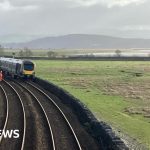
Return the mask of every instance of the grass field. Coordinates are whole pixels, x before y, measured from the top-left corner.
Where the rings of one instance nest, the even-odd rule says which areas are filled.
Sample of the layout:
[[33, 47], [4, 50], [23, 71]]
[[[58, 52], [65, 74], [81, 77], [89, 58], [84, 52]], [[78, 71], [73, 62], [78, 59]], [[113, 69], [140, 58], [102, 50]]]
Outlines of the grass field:
[[150, 62], [112, 62], [106, 61], [102, 62], [98, 61], [35, 61], [36, 65], [36, 74], [40, 77], [48, 80], [60, 86], [68, 91], [78, 98], [95, 114], [98, 119], [103, 120], [122, 132], [135, 139], [140, 143], [147, 145], [150, 149]]

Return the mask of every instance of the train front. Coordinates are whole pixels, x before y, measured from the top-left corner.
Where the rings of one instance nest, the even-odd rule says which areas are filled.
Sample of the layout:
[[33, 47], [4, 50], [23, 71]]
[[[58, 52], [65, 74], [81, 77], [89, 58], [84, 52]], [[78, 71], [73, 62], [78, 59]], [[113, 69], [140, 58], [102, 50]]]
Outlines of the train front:
[[29, 78], [34, 79], [35, 77], [35, 64], [33, 62], [29, 61], [23, 61], [23, 74], [25, 78]]

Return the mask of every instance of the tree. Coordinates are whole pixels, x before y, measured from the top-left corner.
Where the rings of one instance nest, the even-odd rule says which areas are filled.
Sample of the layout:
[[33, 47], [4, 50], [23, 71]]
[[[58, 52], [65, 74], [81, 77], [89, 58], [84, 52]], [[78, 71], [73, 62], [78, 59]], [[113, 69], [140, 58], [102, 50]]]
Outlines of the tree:
[[28, 48], [25, 47], [24, 50], [20, 50], [18, 54], [18, 56], [23, 57], [29, 57], [33, 56], [33, 55], [32, 51]]
[[49, 58], [57, 57], [56, 56], [56, 52], [50, 51], [48, 51], [47, 54]]
[[23, 50], [20, 50], [18, 54], [18, 56], [23, 57], [24, 55], [24, 54]]
[[0, 56], [4, 56], [4, 47], [3, 49], [2, 45], [0, 45]]
[[121, 55], [121, 50], [117, 49], [115, 52], [117, 57], [120, 57]]
[[31, 57], [33, 54], [31, 50], [29, 48], [25, 47], [24, 50], [25, 57]]
[[14, 52], [12, 52], [13, 59], [14, 58], [15, 58], [16, 53]]

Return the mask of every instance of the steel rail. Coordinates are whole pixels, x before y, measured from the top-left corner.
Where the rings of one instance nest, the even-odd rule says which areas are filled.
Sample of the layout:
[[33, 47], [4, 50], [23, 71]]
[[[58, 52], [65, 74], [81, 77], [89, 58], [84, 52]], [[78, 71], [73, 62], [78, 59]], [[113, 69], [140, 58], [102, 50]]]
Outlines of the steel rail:
[[40, 89], [34, 85], [28, 82], [25, 82], [30, 85], [39, 91], [47, 97], [59, 111], [62, 115], [70, 129], [75, 139], [78, 146], [79, 150], [82, 150], [81, 146], [77, 137], [77, 135], [76, 135], [74, 130], [69, 121], [63, 112], [60, 108], [49, 95], [48, 95]]
[[[0, 87], [2, 90], [5, 96], [6, 102], [6, 110], [7, 108], [6, 114], [5, 121], [3, 129], [4, 132], [6, 129], [7, 124], [9, 115], [9, 105], [8, 98], [6, 92], [2, 86], [0, 84]], [[3, 137], [3, 133], [0, 137], [0, 144], [1, 144]]]
[[17, 95], [20, 101], [22, 107], [24, 118], [24, 128], [22, 141], [21, 150], [24, 150], [24, 146], [26, 133], [26, 117], [24, 105], [20, 96], [14, 87], [9, 83], [5, 80], [3, 80], [10, 88], [11, 86], [11, 88]]
[[51, 125], [45, 110], [44, 109], [44, 108], [37, 97], [28, 89], [20, 83], [16, 81], [17, 82], [13, 82], [18, 84], [19, 84], [19, 85], [30, 93], [36, 100], [42, 109], [43, 112], [45, 117], [46, 117], [46, 118], [49, 128], [51, 134], [52, 142], [53, 150], [56, 150], [55, 142], [52, 129]]

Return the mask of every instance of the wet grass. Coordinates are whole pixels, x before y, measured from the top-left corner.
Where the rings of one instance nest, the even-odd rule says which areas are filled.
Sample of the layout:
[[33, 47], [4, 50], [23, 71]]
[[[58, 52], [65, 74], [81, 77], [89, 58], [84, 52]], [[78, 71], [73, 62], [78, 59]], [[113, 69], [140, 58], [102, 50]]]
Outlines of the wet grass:
[[37, 76], [48, 80], [60, 86], [68, 91], [78, 98], [95, 114], [98, 119], [103, 120], [110, 124], [115, 128], [135, 139], [141, 143], [145, 144], [150, 147], [150, 119], [149, 117], [150, 113], [149, 108], [150, 110], [150, 62], [113, 62], [87, 61], [35, 61], [37, 66], [36, 71]]

